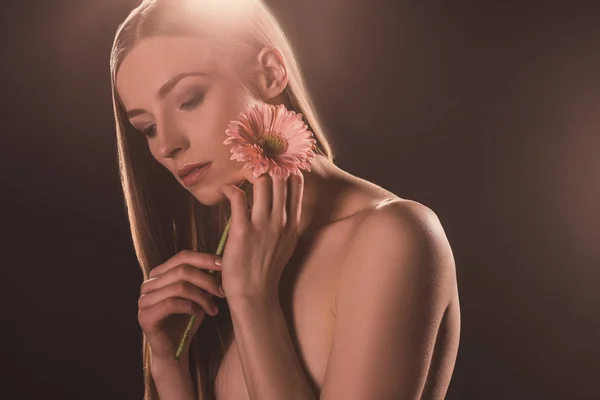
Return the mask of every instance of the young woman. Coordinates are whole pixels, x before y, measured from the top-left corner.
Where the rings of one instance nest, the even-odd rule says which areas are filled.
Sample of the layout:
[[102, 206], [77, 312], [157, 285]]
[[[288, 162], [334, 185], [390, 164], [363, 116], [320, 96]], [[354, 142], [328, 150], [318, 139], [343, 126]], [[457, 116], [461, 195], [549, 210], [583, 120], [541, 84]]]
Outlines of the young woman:
[[[289, 43], [271, 13], [259, 0], [146, 0], [118, 27], [111, 55], [111, 72], [120, 172], [136, 254], [144, 275], [137, 315], [144, 334], [145, 399], [328, 399], [361, 400], [444, 399], [458, 352], [460, 316], [455, 267], [451, 249], [437, 215], [424, 205], [400, 197], [337, 167]], [[256, 178], [240, 162], [230, 159], [230, 147], [223, 144], [229, 121], [255, 104], [281, 105], [302, 114], [316, 141], [316, 155], [309, 171], [283, 179], [264, 174]], [[198, 316], [180, 361], [173, 357], [191, 314]], [[222, 258], [214, 255], [229, 214], [234, 218]], [[193, 166], [208, 166], [199, 180], [184, 179], [184, 174]], [[247, 197], [238, 185], [246, 179], [254, 185]]]

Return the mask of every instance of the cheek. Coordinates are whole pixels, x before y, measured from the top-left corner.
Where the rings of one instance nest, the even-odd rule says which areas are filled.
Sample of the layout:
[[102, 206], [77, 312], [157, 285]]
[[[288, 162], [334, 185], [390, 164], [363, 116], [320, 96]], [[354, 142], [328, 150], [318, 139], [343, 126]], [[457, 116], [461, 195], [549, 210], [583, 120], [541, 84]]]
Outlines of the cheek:
[[222, 145], [223, 154], [229, 154], [229, 147], [221, 144], [227, 137], [225, 132], [231, 120], [236, 119], [240, 112], [245, 111], [248, 107], [257, 103], [240, 82], [237, 82], [233, 79], [220, 78], [214, 82], [205, 103], [199, 107], [203, 107], [196, 120], [197, 127], [193, 128], [199, 132], [210, 132], [210, 146], [214, 148], [213, 146], [220, 150]]
[[248, 98], [241, 91], [233, 91], [224, 92], [217, 98], [215, 95], [215, 102], [211, 105], [210, 110], [211, 130], [216, 130], [218, 134], [218, 139], [222, 141], [226, 139], [226, 135], [225, 132], [230, 122], [238, 117], [239, 113], [245, 110], [249, 106]]
[[246, 110], [250, 106], [257, 102], [240, 81], [236, 80], [233, 78], [223, 79], [222, 92], [222, 96], [224, 99], [223, 107], [230, 119], [234, 119], [239, 113]]

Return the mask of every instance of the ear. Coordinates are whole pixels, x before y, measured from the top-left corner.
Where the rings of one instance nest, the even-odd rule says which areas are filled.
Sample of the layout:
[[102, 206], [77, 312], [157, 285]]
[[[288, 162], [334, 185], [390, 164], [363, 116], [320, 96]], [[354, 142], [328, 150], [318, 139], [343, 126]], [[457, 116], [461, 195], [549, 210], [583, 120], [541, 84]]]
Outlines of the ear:
[[259, 72], [256, 77], [256, 89], [261, 99], [265, 102], [275, 98], [281, 94], [287, 86], [288, 78], [287, 69], [282, 54], [278, 49], [271, 47], [263, 47], [257, 56], [257, 60], [259, 67]]

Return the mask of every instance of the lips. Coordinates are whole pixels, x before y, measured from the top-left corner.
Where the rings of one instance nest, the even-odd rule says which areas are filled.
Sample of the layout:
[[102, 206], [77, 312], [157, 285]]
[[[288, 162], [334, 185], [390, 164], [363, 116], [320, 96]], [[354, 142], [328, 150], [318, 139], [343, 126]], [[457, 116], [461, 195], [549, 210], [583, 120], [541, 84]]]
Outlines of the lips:
[[188, 164], [183, 167], [179, 169], [177, 173], [179, 177], [183, 179], [184, 177], [193, 171], [197, 169], [199, 169], [209, 164], [211, 162], [207, 162], [203, 163], [200, 163]]
[[200, 168], [195, 167], [187, 174], [182, 177], [182, 182], [186, 187], [190, 187], [195, 185], [200, 182], [200, 181], [212, 166], [212, 162], [207, 164], [202, 164], [205, 165]]

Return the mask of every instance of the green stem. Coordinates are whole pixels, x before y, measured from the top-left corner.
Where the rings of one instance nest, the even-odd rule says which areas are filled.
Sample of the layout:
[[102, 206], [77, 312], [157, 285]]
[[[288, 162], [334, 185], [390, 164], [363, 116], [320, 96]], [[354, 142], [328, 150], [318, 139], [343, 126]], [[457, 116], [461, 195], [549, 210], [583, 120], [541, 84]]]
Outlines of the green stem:
[[[180, 358], [186, 343], [190, 335], [191, 331], [196, 319], [196, 315], [192, 315], [187, 325], [182, 338], [177, 349], [174, 357], [177, 362]], [[217, 256], [221, 256], [223, 252], [225, 244], [226, 243], [231, 224], [232, 216], [229, 216], [228, 221], [225, 227], [218, 246], [216, 253]], [[240, 186], [244, 191], [248, 195], [249, 190], [252, 186], [249, 181], [244, 180]], [[219, 273], [216, 271], [208, 270], [204, 270], [213, 276]]]

